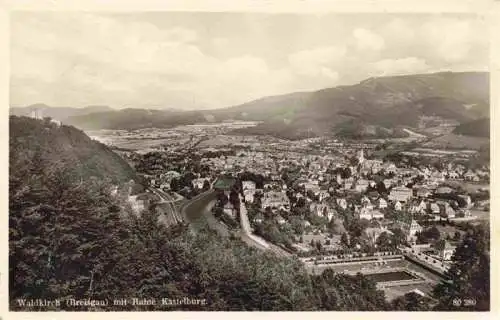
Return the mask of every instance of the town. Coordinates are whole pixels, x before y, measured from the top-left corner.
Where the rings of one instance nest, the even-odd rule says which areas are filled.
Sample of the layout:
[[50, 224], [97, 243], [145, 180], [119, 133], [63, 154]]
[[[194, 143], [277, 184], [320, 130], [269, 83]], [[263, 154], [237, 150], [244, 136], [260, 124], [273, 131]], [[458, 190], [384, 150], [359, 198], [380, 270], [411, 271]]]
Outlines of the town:
[[[443, 275], [449, 266], [455, 248], [469, 224], [482, 223], [489, 220], [489, 166], [477, 161], [477, 152], [468, 151], [416, 153], [406, 147], [408, 143], [340, 140], [324, 137], [292, 141], [266, 136], [244, 136], [233, 134], [231, 130], [241, 127], [242, 123], [219, 125], [215, 124], [174, 128], [160, 136], [184, 136], [184, 142], [179, 144], [179, 138], [171, 140], [174, 145], [160, 139], [161, 144], [143, 151], [133, 151], [118, 147], [116, 151], [129, 161], [142, 176], [149, 187], [146, 192], [130, 197], [136, 212], [143, 210], [153, 203], [167, 202], [170, 209], [164, 211], [164, 222], [171, 224], [184, 220], [178, 210], [182, 203], [205, 193], [215, 193], [209, 207], [212, 215], [228, 230], [239, 230], [248, 221], [248, 232], [262, 248], [272, 246], [280, 253], [299, 257], [313, 273], [329, 268], [342, 272], [380, 273], [381, 284], [400, 283], [405, 286], [410, 282], [422, 294], [439, 280], [434, 274]], [[390, 274], [397, 276], [388, 282], [383, 279]], [[405, 278], [412, 269], [416, 270], [409, 279]], [[133, 132], [128, 134], [136, 139]]]

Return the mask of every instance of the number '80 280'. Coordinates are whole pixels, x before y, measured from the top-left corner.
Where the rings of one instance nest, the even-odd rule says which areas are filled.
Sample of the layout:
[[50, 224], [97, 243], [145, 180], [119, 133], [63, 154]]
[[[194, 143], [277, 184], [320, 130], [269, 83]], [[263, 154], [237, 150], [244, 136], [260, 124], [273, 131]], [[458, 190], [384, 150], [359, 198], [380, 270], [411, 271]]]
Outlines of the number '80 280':
[[468, 306], [472, 306], [476, 305], [476, 300], [473, 298], [466, 298], [462, 299], [458, 298], [454, 298], [456, 299], [453, 299], [453, 305], [457, 307], [462, 306], [466, 307]]

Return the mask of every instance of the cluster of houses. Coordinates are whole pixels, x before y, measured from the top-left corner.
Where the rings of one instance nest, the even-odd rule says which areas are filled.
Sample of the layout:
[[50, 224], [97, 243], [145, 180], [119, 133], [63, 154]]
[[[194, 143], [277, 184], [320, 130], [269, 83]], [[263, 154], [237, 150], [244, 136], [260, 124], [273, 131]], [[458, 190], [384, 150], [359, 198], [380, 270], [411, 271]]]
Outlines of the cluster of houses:
[[[288, 225], [290, 215], [282, 213], [291, 211], [297, 200], [303, 198], [310, 213], [324, 218], [325, 224], [335, 219], [341, 219], [343, 211], [351, 211], [356, 218], [379, 222], [377, 226], [366, 230], [374, 240], [383, 232], [387, 232], [396, 223], [405, 233], [408, 241], [415, 242], [415, 234], [423, 230], [417, 221], [421, 219], [432, 220], [464, 218], [471, 218], [470, 209], [479, 203], [473, 203], [469, 194], [465, 192], [460, 193], [445, 184], [451, 181], [462, 181], [477, 183], [489, 181], [489, 168], [472, 170], [461, 164], [449, 163], [439, 170], [431, 166], [412, 167], [378, 159], [366, 159], [362, 148], [354, 153], [356, 161], [350, 161], [345, 155], [332, 153], [319, 155], [309, 154], [269, 145], [265, 148], [276, 148], [273, 152], [260, 150], [243, 150], [215, 157], [201, 157], [199, 165], [210, 168], [210, 175], [203, 178], [199, 176], [192, 181], [194, 188], [202, 189], [208, 180], [210, 184], [221, 174], [236, 176], [240, 173], [247, 172], [261, 175], [265, 177], [263, 186], [258, 187], [255, 181], [242, 181], [243, 205], [253, 204], [259, 198], [260, 212], [252, 217], [252, 224], [263, 223], [266, 210], [271, 211], [274, 221], [279, 225]], [[170, 171], [155, 177], [152, 182], [158, 187], [169, 190], [171, 181], [179, 177], [181, 173]], [[304, 218], [303, 223], [312, 233], [325, 230]], [[236, 209], [228, 202], [224, 207], [224, 212], [234, 217]], [[394, 212], [405, 213], [401, 216], [410, 217], [402, 221], [394, 221]], [[283, 173], [293, 174], [292, 178], [285, 178]], [[353, 151], [341, 146], [348, 152]]]
[[[333, 156], [295, 156], [289, 153], [280, 157], [278, 153], [273, 157], [268, 157], [257, 152], [249, 153], [249, 157], [234, 157], [227, 162], [222, 161], [218, 164], [220, 169], [228, 167], [223, 164], [237, 165], [239, 170], [263, 173], [267, 178], [263, 189], [257, 189], [253, 181], [243, 181], [244, 200], [247, 205], [254, 202], [256, 193], [261, 193], [261, 211], [271, 210], [277, 224], [282, 225], [288, 223], [286, 216], [279, 213], [290, 211], [292, 205], [287, 193], [292, 193], [295, 198], [304, 198], [311, 213], [330, 221], [341, 216], [339, 211], [352, 209], [355, 215], [360, 219], [379, 222], [379, 227], [368, 230], [371, 234], [379, 235], [383, 232], [390, 232], [387, 227], [396, 224], [404, 231], [408, 241], [414, 243], [416, 239], [415, 235], [423, 229], [416, 221], [424, 216], [430, 220], [451, 219], [458, 217], [466, 218], [471, 216], [470, 211], [473, 205], [469, 194], [457, 194], [463, 201], [459, 203], [444, 196], [457, 193], [451, 188], [442, 186], [443, 181], [465, 178], [471, 172], [460, 166], [449, 165], [447, 170], [439, 171], [429, 168], [399, 168], [396, 164], [375, 159], [365, 159], [362, 150], [358, 155], [358, 167], [353, 166]], [[281, 169], [297, 165], [300, 169], [295, 181], [300, 190], [292, 189], [281, 179]], [[405, 213], [401, 216], [411, 217], [403, 221], [393, 221], [386, 216], [394, 211]], [[332, 174], [331, 168], [347, 168], [351, 174], [344, 178], [339, 174]], [[483, 180], [489, 178], [487, 170], [479, 170], [473, 174]], [[254, 216], [252, 223], [261, 223], [265, 217], [261, 213]], [[386, 193], [379, 192], [376, 188], [379, 182], [383, 183]], [[384, 178], [377, 183], [372, 176], [382, 173]], [[311, 223], [304, 219], [304, 226], [310, 227]], [[336, 183], [332, 184], [333, 179]]]

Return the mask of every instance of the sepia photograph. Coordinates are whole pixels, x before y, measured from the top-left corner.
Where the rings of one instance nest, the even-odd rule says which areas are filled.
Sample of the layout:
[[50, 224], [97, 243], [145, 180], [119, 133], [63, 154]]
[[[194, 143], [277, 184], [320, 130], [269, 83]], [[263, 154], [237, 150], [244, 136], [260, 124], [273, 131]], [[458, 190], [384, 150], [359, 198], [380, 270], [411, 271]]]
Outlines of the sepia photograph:
[[323, 13], [166, 11], [14, 11], [10, 13], [10, 64], [8, 140], [8, 307], [11, 312], [73, 311], [490, 311], [490, 30], [486, 16], [477, 13], [327, 12]]

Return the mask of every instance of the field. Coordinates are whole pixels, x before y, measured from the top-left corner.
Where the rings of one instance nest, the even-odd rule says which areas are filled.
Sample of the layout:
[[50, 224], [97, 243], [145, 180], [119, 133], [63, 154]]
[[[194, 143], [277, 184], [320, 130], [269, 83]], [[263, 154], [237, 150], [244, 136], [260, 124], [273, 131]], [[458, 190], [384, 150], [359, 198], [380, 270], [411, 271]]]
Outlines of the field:
[[452, 187], [456, 188], [460, 187], [466, 190], [467, 192], [472, 193], [477, 192], [483, 189], [485, 190], [489, 190], [491, 186], [487, 183], [475, 183], [464, 181], [451, 181], [447, 183]]
[[420, 290], [421, 291], [428, 296], [432, 294], [433, 287], [434, 286], [428, 283], [418, 283], [420, 284], [415, 284], [398, 286], [388, 287], [384, 289], [385, 295], [387, 300], [392, 300], [407, 293], [416, 289]]
[[406, 280], [419, 279], [406, 271], [393, 271], [391, 272], [383, 272], [379, 273], [367, 274], [366, 277], [376, 282], [379, 282], [396, 281]]
[[481, 146], [487, 146], [490, 142], [488, 138], [484, 138], [467, 136], [451, 134], [445, 134], [429, 141], [422, 146], [435, 149], [458, 149], [479, 150]]

